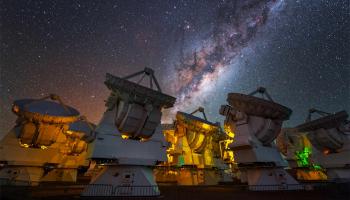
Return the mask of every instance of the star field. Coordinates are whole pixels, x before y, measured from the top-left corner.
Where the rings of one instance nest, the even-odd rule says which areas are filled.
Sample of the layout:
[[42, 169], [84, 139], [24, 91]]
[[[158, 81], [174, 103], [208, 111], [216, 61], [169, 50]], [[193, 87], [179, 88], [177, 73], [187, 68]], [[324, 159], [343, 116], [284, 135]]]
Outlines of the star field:
[[[350, 14], [349, 1], [316, 0], [306, 1], [285, 1], [281, 0], [261, 1], [200, 1], [190, 0], [172, 1], [168, 0], [130, 1], [21, 1], [17, 0], [11, 1], [0, 0], [0, 48], [0, 135], [2, 136], [14, 125], [15, 115], [10, 111], [13, 100], [23, 98], [39, 98], [50, 93], [58, 94], [66, 104], [74, 107], [94, 123], [98, 122], [104, 111], [104, 101], [110, 93], [103, 84], [105, 73], [111, 73], [117, 76], [123, 76], [142, 70], [145, 66], [153, 68], [164, 92], [178, 98], [176, 108], [188, 113], [200, 106], [204, 107], [210, 120], [223, 122], [218, 113], [219, 106], [226, 103], [226, 97], [228, 92], [239, 92], [248, 93], [263, 85], [276, 102], [286, 105], [294, 111], [286, 126], [296, 125], [304, 120], [308, 109], [312, 107], [329, 112], [334, 112], [345, 109], [350, 112]], [[174, 110], [163, 116], [170, 121]]]

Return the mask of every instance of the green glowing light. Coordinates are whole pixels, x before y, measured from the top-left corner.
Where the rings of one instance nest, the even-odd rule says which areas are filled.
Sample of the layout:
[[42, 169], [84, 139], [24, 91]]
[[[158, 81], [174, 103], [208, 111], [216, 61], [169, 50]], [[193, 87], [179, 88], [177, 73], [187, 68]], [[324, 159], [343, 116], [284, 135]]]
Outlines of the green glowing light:
[[183, 166], [185, 164], [185, 160], [183, 155], [180, 155], [179, 158], [178, 162], [178, 166]]
[[308, 168], [315, 170], [322, 170], [322, 167], [319, 165], [312, 163], [310, 163], [310, 156], [312, 153], [311, 148], [309, 147], [304, 147], [304, 149], [300, 151], [297, 151], [295, 154], [297, 158], [297, 163], [299, 167], [303, 167]]
[[299, 167], [309, 167], [311, 166], [309, 161], [309, 157], [311, 153], [311, 149], [308, 147], [304, 147], [304, 149], [300, 151], [298, 151], [296, 152], [297, 162]]
[[319, 165], [314, 164], [312, 165], [313, 169], [318, 170], [322, 170], [322, 167]]

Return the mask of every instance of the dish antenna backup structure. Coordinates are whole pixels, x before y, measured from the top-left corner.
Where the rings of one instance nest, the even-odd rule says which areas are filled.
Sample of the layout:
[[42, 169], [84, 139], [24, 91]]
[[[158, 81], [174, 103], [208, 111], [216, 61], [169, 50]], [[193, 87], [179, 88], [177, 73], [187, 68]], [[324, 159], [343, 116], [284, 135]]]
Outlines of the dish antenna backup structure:
[[310, 142], [305, 133], [300, 132], [295, 128], [283, 128], [280, 133], [276, 140], [277, 147], [284, 156], [288, 163], [291, 170], [288, 172], [291, 172], [297, 180], [302, 181], [324, 181], [328, 179], [321, 166], [316, 163], [312, 158], [313, 153], [312, 146]]
[[[226, 143], [228, 138], [221, 129], [219, 123], [211, 123], [207, 118], [203, 107], [199, 107], [199, 108], [190, 113], [187, 113], [178, 111], [176, 114], [176, 120], [171, 124], [163, 124], [164, 129], [163, 132], [167, 141], [169, 142], [168, 155], [168, 162], [158, 167], [155, 173], [158, 182], [176, 183], [178, 185], [215, 185], [219, 182], [232, 182], [231, 174], [229, 173], [230, 169], [229, 163], [222, 160], [225, 151]], [[203, 119], [194, 115], [199, 112], [203, 114]]]
[[79, 112], [75, 109], [64, 104], [57, 95], [52, 94], [48, 96], [40, 99], [23, 99], [14, 101], [12, 110], [17, 116], [16, 124], [12, 130], [0, 141], [0, 160], [1, 164], [0, 173], [0, 178], [6, 182], [3, 184], [20, 185], [37, 185], [41, 182], [53, 182], [57, 181], [68, 182], [75, 182], [77, 178], [77, 168], [83, 166], [87, 167], [88, 163], [86, 159], [88, 144], [94, 139], [93, 134], [93, 125], [79, 117]]
[[[237, 93], [229, 93], [227, 99], [229, 105], [222, 105], [220, 109], [220, 114], [226, 116], [225, 123], [235, 134], [235, 139], [229, 146], [234, 153], [235, 160], [241, 172], [241, 181], [249, 184], [251, 190], [258, 190], [262, 187], [252, 187], [262, 185], [280, 185], [279, 189], [296, 189], [282, 186], [292, 184], [297, 184], [297, 181], [288, 174], [284, 169], [287, 165], [281, 156], [273, 141], [274, 141], [280, 132], [283, 121], [288, 120], [292, 112], [289, 108], [273, 102], [271, 98], [266, 91], [266, 89], [261, 87], [252, 93], [248, 95]], [[259, 92], [269, 100], [252, 96]]]
[[[341, 111], [334, 114], [327, 113], [319, 110], [314, 109], [310, 109], [309, 114], [307, 118], [306, 123], [300, 125], [295, 128], [300, 132], [306, 133], [307, 137], [312, 144], [313, 150], [312, 159], [326, 170], [327, 176], [329, 181], [340, 180], [350, 180], [350, 121], [347, 119], [349, 114], [345, 111]], [[317, 113], [322, 116], [317, 119], [312, 120], [312, 114]]]
[[[146, 67], [143, 71], [121, 78], [112, 75], [107, 73], [105, 84], [111, 92], [106, 104], [107, 109], [104, 114], [96, 129], [96, 139], [92, 145], [91, 159], [95, 161], [99, 166], [103, 166], [103, 170], [96, 176], [92, 178], [91, 184], [107, 184], [120, 189], [113, 192], [109, 191], [97, 193], [93, 191], [93, 185], [84, 191], [82, 195], [91, 196], [132, 196], [159, 195], [159, 191], [156, 183], [153, 177], [153, 172], [151, 167], [167, 160], [166, 152], [167, 144], [162, 133], [160, 123], [161, 121], [162, 109], [172, 107], [175, 102], [175, 98], [162, 93], [159, 85], [154, 76], [153, 70]], [[138, 84], [143, 80], [144, 76], [148, 76], [150, 85], [147, 87]], [[131, 82], [127, 79], [144, 74], [138, 83]], [[142, 192], [142, 189], [148, 186], [154, 190], [146, 194]], [[155, 83], [157, 90], [153, 90], [153, 82]]]

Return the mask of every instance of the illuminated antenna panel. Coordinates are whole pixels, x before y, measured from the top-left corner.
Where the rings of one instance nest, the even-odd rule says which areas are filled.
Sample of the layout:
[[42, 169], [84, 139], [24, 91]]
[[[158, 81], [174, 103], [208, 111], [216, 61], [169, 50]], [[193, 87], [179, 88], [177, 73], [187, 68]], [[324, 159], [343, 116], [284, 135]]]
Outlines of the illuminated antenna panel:
[[[283, 122], [290, 117], [292, 110], [286, 107], [274, 102], [264, 87], [260, 87], [249, 95], [237, 93], [229, 93], [227, 99], [228, 105], [221, 106], [220, 110], [220, 114], [226, 116], [225, 122], [225, 126], [234, 132], [235, 138], [233, 142], [229, 145], [230, 149], [234, 151], [234, 157], [239, 169], [241, 173], [240, 177], [242, 182], [246, 182], [250, 185], [292, 184], [297, 184], [296, 180], [287, 173], [284, 169], [286, 165], [284, 161], [273, 142], [280, 132]], [[267, 99], [252, 96], [259, 93], [266, 97]]]
[[[178, 130], [179, 134], [185, 134], [187, 138], [190, 148], [195, 151], [203, 151], [205, 147], [208, 136], [209, 136], [218, 131], [218, 125], [197, 117], [190, 114], [185, 113], [181, 112], [177, 112], [176, 118], [177, 122]], [[181, 130], [185, 130], [184, 133], [181, 133]]]
[[[15, 114], [19, 117], [18, 121], [20, 124], [20, 132], [19, 136], [20, 142], [23, 146], [34, 147], [49, 146], [55, 142], [59, 134], [63, 132], [68, 129], [68, 124], [78, 120], [79, 112], [73, 108], [65, 105], [62, 103], [57, 95], [51, 95], [41, 99], [24, 99], [15, 101], [12, 109]], [[44, 99], [51, 98], [52, 100], [56, 100], [59, 102], [49, 101]]]
[[[115, 125], [122, 134], [132, 138], [148, 139], [153, 135], [155, 130], [159, 124], [161, 119], [161, 108], [171, 108], [175, 102], [176, 98], [162, 93], [157, 81], [153, 74], [153, 70], [149, 68], [145, 68], [144, 70], [123, 78], [120, 78], [107, 73], [105, 84], [112, 92], [105, 105], [112, 110], [115, 106], [117, 108], [117, 112], [115, 120]], [[128, 79], [143, 74], [150, 77], [150, 86], [149, 88], [127, 80]], [[156, 84], [158, 91], [152, 89], [153, 82]]]
[[[267, 93], [265, 88], [260, 87], [255, 91], [248, 95], [239, 93], [229, 93], [227, 99], [229, 106], [223, 106], [220, 112], [224, 115], [232, 110], [238, 111], [250, 116], [264, 118], [269, 121], [264, 122], [266, 127], [271, 126], [269, 129], [256, 134], [256, 137], [263, 143], [267, 145], [271, 143], [277, 137], [278, 133], [283, 121], [288, 120], [291, 114], [292, 114], [292, 110], [284, 106], [277, 103], [273, 102], [271, 97]], [[257, 93], [261, 93], [266, 95], [268, 99], [259, 98], [251, 95], [253, 95]], [[257, 121], [253, 123], [258, 123]], [[250, 119], [253, 120], [253, 118]]]
[[[334, 114], [329, 114], [320, 118], [307, 122], [296, 127], [300, 132], [309, 132], [308, 137], [310, 141], [318, 150], [323, 151], [330, 151], [334, 152], [342, 148], [344, 144], [345, 138], [344, 134], [342, 134], [342, 131], [338, 130], [340, 126], [346, 122], [348, 115], [346, 111], [341, 111]], [[315, 110], [311, 108], [310, 113]], [[311, 119], [310, 117], [307, 118]]]
[[122, 96], [128, 96], [129, 98], [137, 103], [143, 103], [146, 101], [148, 101], [153, 104], [165, 108], [169, 108], [173, 106], [175, 102], [176, 98], [173, 97], [152, 89], [143, 86], [125, 79], [114, 76], [108, 73], [107, 72], [106, 77], [105, 85], [111, 90], [118, 93]]
[[71, 155], [77, 155], [82, 153], [87, 150], [88, 146], [88, 143], [91, 143], [94, 139], [95, 138], [94, 133], [95, 125], [89, 122], [85, 119], [81, 119], [75, 122], [74, 122], [69, 125], [69, 130], [66, 131], [67, 142], [69, 148], [67, 153]]
[[[350, 121], [347, 120], [348, 116], [347, 111], [342, 111], [332, 114], [315, 109], [310, 109], [306, 122], [296, 127], [297, 131], [306, 136], [312, 145], [312, 154], [310, 154], [311, 158], [320, 166], [316, 167], [325, 169], [327, 175], [327, 179], [331, 181], [336, 180], [350, 180], [350, 171], [348, 166], [350, 165]], [[321, 117], [311, 120], [313, 113], [318, 113]]]
[[288, 120], [292, 112], [292, 110], [286, 107], [276, 103], [272, 101], [270, 101], [260, 98], [254, 97], [254, 96], [237, 93], [229, 93], [228, 96], [227, 100], [230, 105], [236, 109], [249, 115], [257, 116], [267, 118], [273, 119]]

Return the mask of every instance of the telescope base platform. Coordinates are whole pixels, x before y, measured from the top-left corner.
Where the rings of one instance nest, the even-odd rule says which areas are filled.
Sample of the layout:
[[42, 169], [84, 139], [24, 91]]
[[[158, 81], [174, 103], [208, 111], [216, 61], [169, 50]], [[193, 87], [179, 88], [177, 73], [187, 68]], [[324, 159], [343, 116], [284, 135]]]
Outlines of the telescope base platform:
[[[280, 190], [289, 190], [293, 188], [287, 187], [282, 187], [285, 185], [298, 185], [298, 182], [282, 168], [274, 167], [272, 168], [257, 168], [241, 169], [241, 181], [244, 183], [248, 183], [250, 190], [255, 190], [257, 191], [261, 189], [266, 190], [266, 188], [260, 186], [262, 186], [281, 185]], [[255, 186], [259, 186], [260, 187], [253, 187]]]
[[102, 186], [108, 185], [111, 186], [111, 189], [96, 191], [96, 187], [88, 187], [83, 191], [82, 196], [159, 196], [160, 194], [158, 187], [155, 181], [153, 176], [153, 172], [151, 168], [146, 166], [119, 165], [107, 165], [97, 176], [93, 177], [90, 183], [91, 186], [101, 185]]
[[221, 170], [210, 168], [199, 169], [195, 167], [175, 167], [171, 168], [165, 167], [159, 167], [153, 170], [156, 178], [156, 182], [163, 183], [173, 184], [181, 186], [198, 185], [217, 185], [221, 182], [226, 183], [230, 183], [233, 181], [231, 175], [227, 173], [223, 170]]

